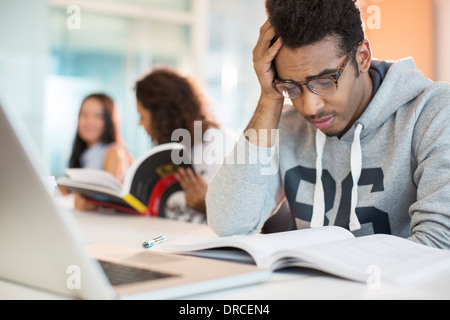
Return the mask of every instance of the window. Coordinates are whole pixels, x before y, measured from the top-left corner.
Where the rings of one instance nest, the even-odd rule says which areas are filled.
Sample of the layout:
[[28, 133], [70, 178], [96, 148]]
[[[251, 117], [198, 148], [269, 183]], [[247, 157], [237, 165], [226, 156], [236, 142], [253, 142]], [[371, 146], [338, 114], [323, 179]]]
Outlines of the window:
[[[138, 115], [135, 108], [134, 85], [137, 79], [157, 64], [169, 65], [194, 78], [203, 86], [215, 109], [218, 119], [226, 128], [238, 131], [246, 126], [256, 106], [260, 88], [253, 70], [252, 51], [258, 38], [260, 26], [265, 22], [264, 3], [260, 0], [98, 0], [22, 0], [18, 1], [0, 1], [0, 30], [14, 30], [14, 32], [0, 32], [0, 98], [21, 116], [30, 135], [41, 152], [44, 161], [52, 175], [58, 176], [63, 175], [68, 162], [75, 133], [78, 113], [82, 99], [88, 94], [100, 91], [111, 95], [115, 100], [121, 119], [121, 133], [128, 148], [136, 158], [151, 147], [151, 142], [144, 130], [138, 126]], [[66, 9], [73, 5], [80, 8], [80, 29], [69, 29], [67, 22], [72, 13]]]
[[65, 26], [68, 18], [67, 5], [55, 2], [49, 13], [50, 65], [46, 85], [46, 141], [52, 141], [46, 145], [47, 161], [50, 161], [53, 175], [63, 175], [68, 162], [75, 133], [78, 111], [84, 97], [95, 92], [102, 92], [110, 95], [115, 101], [121, 120], [121, 132], [128, 149], [136, 157], [151, 147], [151, 141], [143, 129], [138, 127], [138, 118], [134, 95], [134, 83], [142, 74], [156, 65], [168, 65], [187, 72], [195, 65], [193, 55], [192, 31], [194, 27], [194, 13], [189, 11], [191, 7], [189, 0], [169, 1], [136, 1], [105, 2], [100, 6], [80, 6], [80, 29], [71, 29]]

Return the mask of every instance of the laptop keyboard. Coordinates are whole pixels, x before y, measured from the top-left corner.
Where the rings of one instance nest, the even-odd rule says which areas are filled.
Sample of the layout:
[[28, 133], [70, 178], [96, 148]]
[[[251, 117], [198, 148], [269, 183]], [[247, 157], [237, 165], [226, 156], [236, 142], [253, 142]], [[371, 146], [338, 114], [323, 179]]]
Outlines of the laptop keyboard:
[[99, 260], [101, 266], [110, 282], [112, 286], [118, 285], [129, 284], [139, 282], [154, 280], [170, 277], [174, 276], [172, 275], [153, 271], [145, 269], [141, 269], [133, 267], [118, 264]]

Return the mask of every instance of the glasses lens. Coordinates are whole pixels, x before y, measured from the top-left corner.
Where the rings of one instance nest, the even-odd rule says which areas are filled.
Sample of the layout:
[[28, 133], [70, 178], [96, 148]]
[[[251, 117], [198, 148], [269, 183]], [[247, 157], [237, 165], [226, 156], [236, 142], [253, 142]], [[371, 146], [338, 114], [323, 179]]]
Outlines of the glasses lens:
[[295, 84], [291, 83], [280, 83], [275, 85], [276, 90], [286, 98], [293, 99], [299, 98], [302, 94], [302, 91], [300, 87]]
[[337, 89], [337, 86], [335, 82], [331, 79], [317, 79], [308, 83], [308, 87], [314, 92], [321, 95], [329, 95], [335, 93]]

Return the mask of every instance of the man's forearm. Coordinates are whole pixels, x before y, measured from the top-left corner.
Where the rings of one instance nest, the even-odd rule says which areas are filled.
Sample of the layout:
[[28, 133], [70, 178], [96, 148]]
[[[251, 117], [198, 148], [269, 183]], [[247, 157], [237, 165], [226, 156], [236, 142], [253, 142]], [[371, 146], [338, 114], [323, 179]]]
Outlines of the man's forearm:
[[272, 136], [272, 132], [278, 128], [283, 106], [283, 99], [275, 100], [263, 95], [261, 95], [255, 112], [246, 129], [246, 132], [251, 131], [257, 132], [255, 136], [251, 135], [247, 135], [247, 138], [250, 142], [259, 147], [272, 147], [275, 141]]

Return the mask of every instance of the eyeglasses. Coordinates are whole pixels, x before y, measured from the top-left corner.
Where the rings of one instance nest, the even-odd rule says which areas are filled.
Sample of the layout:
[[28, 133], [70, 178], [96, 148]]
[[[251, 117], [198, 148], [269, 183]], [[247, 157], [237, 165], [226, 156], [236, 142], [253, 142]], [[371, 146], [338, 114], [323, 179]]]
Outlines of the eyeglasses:
[[274, 78], [272, 85], [275, 90], [286, 98], [292, 99], [296, 99], [301, 97], [303, 93], [304, 88], [303, 90], [302, 86], [306, 86], [310, 91], [318, 95], [325, 96], [334, 94], [338, 89], [338, 81], [350, 59], [351, 55], [353, 51], [359, 44], [359, 42], [346, 56], [344, 60], [338, 68], [336, 73], [330, 75], [317, 77], [305, 82], [297, 82], [290, 80], [283, 80]]

